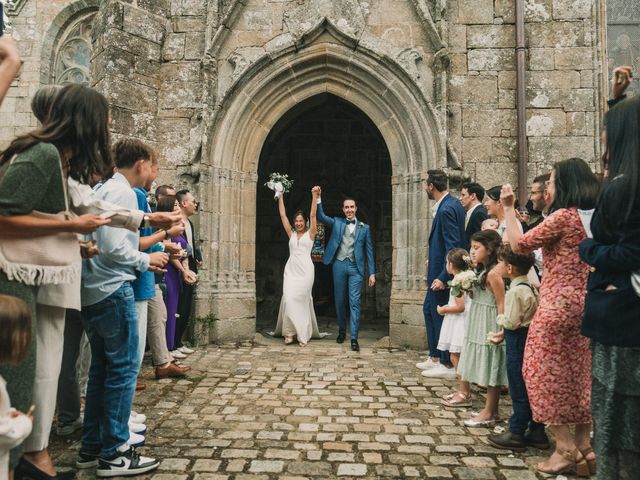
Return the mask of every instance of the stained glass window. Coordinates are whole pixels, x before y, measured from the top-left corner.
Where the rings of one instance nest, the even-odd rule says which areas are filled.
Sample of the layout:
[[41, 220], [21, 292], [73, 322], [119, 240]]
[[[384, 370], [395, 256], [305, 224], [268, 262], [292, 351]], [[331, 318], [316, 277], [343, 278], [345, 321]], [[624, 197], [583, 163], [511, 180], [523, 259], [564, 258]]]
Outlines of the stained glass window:
[[91, 32], [92, 24], [95, 14], [93, 13], [79, 20], [70, 27], [62, 39], [56, 55], [54, 83], [63, 85], [70, 83], [78, 83], [89, 85], [91, 78], [91, 66], [90, 64], [92, 55], [91, 38]]

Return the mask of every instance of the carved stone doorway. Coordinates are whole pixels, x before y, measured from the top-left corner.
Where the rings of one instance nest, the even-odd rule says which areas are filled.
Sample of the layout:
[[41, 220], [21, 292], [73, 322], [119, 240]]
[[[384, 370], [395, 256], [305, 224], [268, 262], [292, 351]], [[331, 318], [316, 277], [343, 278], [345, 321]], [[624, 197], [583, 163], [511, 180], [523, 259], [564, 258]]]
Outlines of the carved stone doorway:
[[[339, 97], [327, 93], [314, 96], [297, 105], [282, 116], [269, 133], [261, 152], [258, 170], [256, 218], [256, 284], [257, 330], [269, 331], [275, 326], [282, 292], [283, 271], [288, 255], [287, 237], [283, 230], [272, 194], [264, 185], [271, 172], [287, 173], [294, 182], [293, 190], [284, 198], [290, 218], [298, 209], [308, 213], [310, 208], [310, 188], [316, 184], [322, 186], [324, 212], [331, 216], [341, 215], [341, 201], [346, 196], [354, 197], [358, 202], [358, 218], [371, 226], [373, 235], [377, 280], [375, 288], [363, 288], [361, 328], [365, 335], [379, 338], [388, 334], [392, 251], [391, 164], [388, 149], [381, 134], [373, 122], [359, 109]], [[331, 269], [317, 261], [313, 294], [316, 313], [321, 330], [334, 330], [336, 326]]]

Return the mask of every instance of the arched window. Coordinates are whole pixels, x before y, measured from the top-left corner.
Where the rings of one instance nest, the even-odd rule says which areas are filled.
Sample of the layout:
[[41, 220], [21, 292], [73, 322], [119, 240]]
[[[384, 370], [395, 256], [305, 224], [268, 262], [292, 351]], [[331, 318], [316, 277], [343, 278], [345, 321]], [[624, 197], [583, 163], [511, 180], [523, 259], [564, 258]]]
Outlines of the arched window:
[[607, 5], [608, 35], [607, 55], [607, 64], [610, 76], [613, 69], [618, 66], [624, 65], [632, 67], [634, 79], [627, 93], [631, 95], [640, 94], [640, 51], [640, 3], [623, 0], [608, 0]]
[[78, 83], [89, 85], [91, 78], [91, 61], [92, 55], [91, 34], [92, 24], [95, 17], [95, 11], [80, 18], [69, 26], [68, 30], [61, 39], [56, 54], [53, 83], [62, 85], [70, 83]]

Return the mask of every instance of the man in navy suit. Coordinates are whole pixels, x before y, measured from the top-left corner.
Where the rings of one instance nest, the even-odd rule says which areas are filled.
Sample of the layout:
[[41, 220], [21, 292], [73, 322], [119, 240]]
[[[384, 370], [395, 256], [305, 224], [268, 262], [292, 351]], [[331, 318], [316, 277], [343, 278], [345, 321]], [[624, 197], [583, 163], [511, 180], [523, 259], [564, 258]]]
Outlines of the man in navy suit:
[[481, 230], [481, 225], [483, 221], [489, 217], [486, 209], [482, 204], [485, 194], [485, 190], [480, 184], [473, 182], [462, 184], [461, 190], [460, 201], [466, 213], [465, 220], [465, 239], [463, 247], [468, 251], [470, 250], [470, 239], [473, 234]]
[[[368, 283], [369, 287], [375, 286], [375, 272], [372, 237], [370, 227], [356, 218], [357, 206], [355, 200], [348, 198], [343, 201], [343, 209], [344, 217], [328, 217], [323, 211], [320, 195], [318, 198], [317, 213], [318, 220], [331, 228], [331, 235], [325, 249], [323, 260], [324, 265], [332, 265], [335, 301], [339, 331], [336, 343], [343, 343], [346, 336], [347, 307], [349, 307], [351, 345], [352, 351], [359, 351], [358, 336], [361, 308], [361, 294], [365, 273], [365, 254], [369, 277]], [[312, 190], [316, 190], [321, 193], [320, 187], [316, 186]]]
[[429, 170], [425, 178], [425, 186], [429, 199], [437, 201], [433, 207], [433, 218], [429, 240], [427, 275], [428, 290], [423, 305], [430, 359], [415, 365], [423, 370], [422, 375], [426, 377], [456, 379], [455, 369], [451, 368], [449, 352], [437, 350], [443, 319], [437, 312], [437, 306], [447, 304], [449, 299], [449, 291], [447, 284], [450, 276], [446, 269], [446, 256], [451, 249], [463, 247], [465, 235], [464, 227], [465, 213], [460, 201], [448, 193], [448, 178], [445, 172], [441, 170]]

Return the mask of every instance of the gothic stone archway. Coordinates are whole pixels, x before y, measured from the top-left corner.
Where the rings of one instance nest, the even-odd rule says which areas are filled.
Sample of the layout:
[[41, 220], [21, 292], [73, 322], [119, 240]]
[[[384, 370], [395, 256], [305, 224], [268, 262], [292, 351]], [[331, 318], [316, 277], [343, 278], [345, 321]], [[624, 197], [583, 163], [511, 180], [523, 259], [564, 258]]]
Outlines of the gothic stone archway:
[[[392, 255], [391, 168], [389, 154], [383, 138], [371, 120], [353, 105], [334, 95], [319, 94], [299, 103], [279, 120], [268, 136], [262, 149], [258, 171], [256, 215], [256, 267], [257, 329], [261, 332], [272, 331], [278, 314], [281, 297], [284, 265], [288, 255], [288, 240], [282, 227], [273, 193], [263, 186], [271, 172], [287, 172], [294, 181], [293, 189], [286, 195], [285, 202], [290, 216], [297, 211], [310, 212], [311, 186], [322, 185], [324, 209], [330, 215], [340, 215], [341, 200], [347, 196], [358, 200], [358, 219], [371, 225], [378, 282], [374, 288], [363, 287], [361, 329], [361, 338], [378, 339], [388, 334]], [[320, 255], [314, 262], [316, 275], [313, 291], [314, 303], [319, 326], [324, 331], [337, 329], [331, 268], [322, 264]]]
[[255, 330], [255, 267], [256, 189], [258, 161], [265, 139], [278, 120], [289, 110], [304, 100], [321, 93], [330, 93], [349, 102], [366, 114], [378, 128], [388, 148], [392, 167], [393, 239], [392, 285], [390, 307], [390, 337], [396, 343], [423, 349], [425, 343], [425, 332], [421, 307], [425, 291], [425, 258], [430, 215], [421, 179], [428, 168], [446, 164], [446, 140], [431, 104], [404, 70], [388, 57], [374, 52], [361, 45], [345, 45], [326, 31], [318, 33], [306, 46], [295, 46], [271, 53], [256, 61], [232, 86], [214, 117], [201, 178], [202, 220], [202, 240], [207, 249], [207, 267], [202, 276], [197, 296], [197, 315], [202, 316], [209, 314], [212, 321], [212, 335], [217, 340], [251, 338]]

